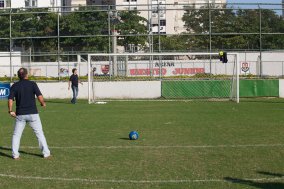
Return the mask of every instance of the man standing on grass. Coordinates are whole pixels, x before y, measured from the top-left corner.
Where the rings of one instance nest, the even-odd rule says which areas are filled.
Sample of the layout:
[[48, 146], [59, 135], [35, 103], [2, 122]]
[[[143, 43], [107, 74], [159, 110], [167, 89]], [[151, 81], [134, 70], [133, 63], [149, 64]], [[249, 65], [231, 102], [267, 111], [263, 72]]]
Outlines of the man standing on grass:
[[[36, 83], [28, 80], [28, 73], [26, 68], [20, 68], [17, 73], [20, 81], [14, 84], [13, 85], [10, 90], [10, 94], [8, 98], [8, 107], [9, 111], [8, 112], [15, 120], [15, 124], [14, 131], [12, 139], [12, 157], [17, 160], [20, 156], [19, 151], [20, 142], [23, 131], [25, 127], [26, 123], [29, 123], [35, 134], [39, 142], [39, 146], [42, 152], [44, 158], [48, 158], [51, 157], [49, 149], [43, 132], [42, 127], [41, 121], [38, 113], [36, 105], [35, 96], [36, 95], [39, 102], [40, 102], [41, 106], [46, 107], [43, 97]], [[12, 111], [13, 105], [13, 100], [16, 100], [16, 112]]]
[[79, 89], [78, 88], [78, 83], [81, 83], [82, 85], [84, 84], [80, 81], [79, 80], [77, 73], [77, 69], [75, 68], [73, 68], [72, 71], [73, 74], [70, 77], [68, 84], [68, 90], [70, 90], [70, 83], [72, 84], [71, 86], [73, 93], [73, 99], [72, 97], [71, 103], [75, 104], [76, 103]]

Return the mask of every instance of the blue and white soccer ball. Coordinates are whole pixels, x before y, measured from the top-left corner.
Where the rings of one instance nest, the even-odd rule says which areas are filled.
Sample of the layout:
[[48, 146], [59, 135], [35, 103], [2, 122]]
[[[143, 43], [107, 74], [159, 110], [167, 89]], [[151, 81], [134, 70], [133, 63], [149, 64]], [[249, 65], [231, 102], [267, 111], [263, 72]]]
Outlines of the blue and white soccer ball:
[[139, 137], [139, 135], [137, 131], [131, 131], [129, 134], [129, 139], [132, 140], [137, 140]]

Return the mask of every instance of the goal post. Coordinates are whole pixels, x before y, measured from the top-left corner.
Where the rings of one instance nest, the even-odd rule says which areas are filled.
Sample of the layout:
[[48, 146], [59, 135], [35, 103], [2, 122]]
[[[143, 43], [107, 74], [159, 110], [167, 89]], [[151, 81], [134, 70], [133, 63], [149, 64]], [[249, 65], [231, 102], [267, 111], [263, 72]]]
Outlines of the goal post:
[[87, 68], [88, 74], [88, 102], [91, 103], [100, 99], [96, 97], [96, 90], [100, 90], [100, 88], [95, 89], [96, 83], [104, 81], [104, 82], [113, 81], [161, 81], [161, 99], [181, 99], [212, 100], [210, 101], [225, 99], [231, 100], [239, 103], [239, 71], [240, 73], [239, 57], [239, 53], [227, 53], [228, 59], [228, 63], [222, 63], [219, 59], [219, 53], [182, 53], [173, 52], [169, 53], [125, 53], [121, 54], [107, 53], [100, 53], [88, 54], [88, 64]]

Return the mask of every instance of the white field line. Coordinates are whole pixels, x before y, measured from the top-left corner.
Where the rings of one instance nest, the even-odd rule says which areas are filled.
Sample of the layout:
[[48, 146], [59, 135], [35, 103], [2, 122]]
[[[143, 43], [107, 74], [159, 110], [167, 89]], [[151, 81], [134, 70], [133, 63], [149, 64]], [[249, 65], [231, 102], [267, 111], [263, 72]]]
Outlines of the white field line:
[[[132, 145], [126, 146], [51, 146], [48, 148], [55, 149], [136, 149], [134, 148], [141, 149], [169, 149], [173, 148], [176, 149], [181, 148], [186, 149], [203, 148], [259, 148], [278, 147], [284, 147], [284, 144], [247, 144], [243, 145], [187, 145], [181, 146], [183, 145], [167, 146], [130, 146]], [[40, 147], [32, 146], [22, 146], [19, 148], [24, 149], [36, 149]], [[10, 148], [12, 147], [3, 146], [3, 148]]]
[[284, 180], [284, 177], [270, 178], [250, 178], [238, 179], [231, 181], [229, 181], [225, 179], [192, 179], [172, 180], [129, 180], [117, 179], [119, 180], [111, 179], [94, 179], [74, 178], [70, 178], [50, 177], [28, 176], [14, 175], [6, 174], [0, 174], [0, 177], [30, 180], [43, 180], [64, 181], [74, 182], [78, 181], [80, 182], [99, 183], [127, 183], [140, 184], [144, 184], [151, 183], [149, 184], [158, 183], [200, 183], [221, 182], [253, 182], [260, 181], [258, 182], [269, 181], [279, 181]]

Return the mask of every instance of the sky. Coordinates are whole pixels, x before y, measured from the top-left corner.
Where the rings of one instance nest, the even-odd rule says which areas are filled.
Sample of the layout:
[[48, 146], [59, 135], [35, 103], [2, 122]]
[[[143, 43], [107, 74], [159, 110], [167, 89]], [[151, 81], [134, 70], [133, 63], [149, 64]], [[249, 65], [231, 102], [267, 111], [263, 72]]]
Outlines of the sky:
[[[269, 3], [273, 4], [274, 3], [278, 3], [278, 4], [282, 3], [282, 0], [227, 0], [227, 3]], [[281, 5], [263, 5], [262, 8], [275, 9], [281, 9]], [[250, 8], [256, 8], [255, 4], [254, 6], [250, 5], [238, 5], [239, 7]], [[280, 14], [283, 12], [280, 10], [275, 11], [279, 14]]]
[[282, 0], [227, 0], [228, 3], [282, 3]]

